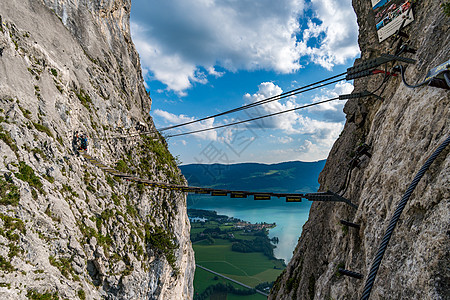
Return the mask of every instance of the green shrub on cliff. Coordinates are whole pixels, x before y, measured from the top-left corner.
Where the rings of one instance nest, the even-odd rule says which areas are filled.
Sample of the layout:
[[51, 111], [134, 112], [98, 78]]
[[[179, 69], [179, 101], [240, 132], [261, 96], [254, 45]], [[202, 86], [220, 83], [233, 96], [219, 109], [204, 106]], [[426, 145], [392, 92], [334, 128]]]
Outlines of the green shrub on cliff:
[[176, 260], [175, 251], [178, 247], [175, 237], [172, 233], [168, 232], [161, 227], [157, 226], [153, 228], [147, 223], [145, 226], [145, 241], [154, 249], [163, 254], [166, 258], [171, 267], [178, 273], [178, 269], [175, 264]]
[[1, 177], [0, 180], [0, 204], [3, 205], [12, 205], [16, 206], [19, 202], [20, 198], [20, 193], [18, 187], [13, 183], [8, 181], [4, 181]]
[[441, 3], [441, 6], [445, 15], [449, 17], [450, 17], [450, 1], [446, 1], [446, 2]]
[[[22, 160], [19, 164], [19, 172], [14, 174], [17, 178], [29, 183], [29, 185], [37, 190], [42, 194], [45, 194], [45, 191], [43, 189], [43, 185], [39, 177], [35, 175], [34, 170], [24, 162]], [[33, 198], [37, 198], [34, 195]]]

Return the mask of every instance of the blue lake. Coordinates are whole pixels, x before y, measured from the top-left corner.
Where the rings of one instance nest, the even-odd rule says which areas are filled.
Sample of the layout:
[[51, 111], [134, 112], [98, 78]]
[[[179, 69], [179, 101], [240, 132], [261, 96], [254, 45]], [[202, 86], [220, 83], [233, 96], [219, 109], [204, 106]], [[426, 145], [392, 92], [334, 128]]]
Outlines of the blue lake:
[[254, 201], [252, 196], [246, 199], [238, 199], [227, 196], [216, 196], [188, 194], [187, 201], [188, 208], [210, 210], [214, 210], [219, 214], [237, 218], [246, 221], [253, 223], [259, 222], [276, 223], [277, 226], [269, 231], [269, 237], [279, 237], [279, 242], [274, 251], [275, 257], [284, 259], [286, 263], [291, 259], [293, 251], [301, 234], [302, 227], [308, 218], [311, 202], [305, 200], [299, 203], [286, 203], [284, 198], [278, 198], [274, 197], [269, 201]]

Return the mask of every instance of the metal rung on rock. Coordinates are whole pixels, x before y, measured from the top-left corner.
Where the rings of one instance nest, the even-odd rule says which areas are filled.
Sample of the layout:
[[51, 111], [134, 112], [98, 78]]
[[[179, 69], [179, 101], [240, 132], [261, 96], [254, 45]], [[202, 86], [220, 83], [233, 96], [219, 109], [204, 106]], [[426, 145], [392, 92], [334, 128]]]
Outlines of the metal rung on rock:
[[362, 279], [363, 277], [363, 275], [359, 273], [343, 269], [344, 268], [339, 268], [338, 271], [341, 275], [343, 275], [351, 277], [358, 279]]
[[359, 226], [361, 225], [357, 224], [343, 220], [340, 220], [340, 222], [341, 224], [346, 226], [355, 228], [359, 229], [361, 227]]
[[365, 143], [357, 147], [357, 149], [355, 151], [357, 156], [367, 155], [370, 159], [372, 156], [372, 154], [368, 151], [370, 150], [370, 146]]
[[[378, 99], [383, 100], [383, 98], [370, 92], [366, 90], [363, 91], [358, 93], [347, 94], [339, 95], [339, 100], [354, 99], [371, 96], [378, 98]], [[369, 73], [368, 75], [370, 75]]]
[[371, 69], [379, 66], [385, 63], [392, 61], [401, 61], [407, 63], [413, 63], [417, 62], [413, 59], [398, 56], [387, 54], [381, 54], [381, 56], [376, 58], [367, 60], [347, 69], [347, 76], [362, 72], [363, 71]]
[[351, 202], [351, 201], [337, 194], [330, 191], [326, 191], [328, 192], [322, 192], [305, 194], [304, 197], [310, 201], [314, 201], [335, 202], [343, 202], [347, 204], [356, 209], [357, 209], [357, 206], [352, 203]]

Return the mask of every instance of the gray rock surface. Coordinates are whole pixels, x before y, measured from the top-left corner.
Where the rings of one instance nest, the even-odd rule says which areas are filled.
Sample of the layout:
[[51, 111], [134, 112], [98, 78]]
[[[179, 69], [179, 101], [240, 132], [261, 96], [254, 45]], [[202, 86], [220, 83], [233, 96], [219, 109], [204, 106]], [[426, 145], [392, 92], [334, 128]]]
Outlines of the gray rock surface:
[[[362, 143], [370, 144], [372, 157], [363, 156], [358, 168], [353, 169], [345, 197], [359, 206], [356, 211], [344, 204], [313, 203], [308, 222], [304, 225], [301, 237], [286, 271], [277, 280], [269, 299], [359, 299], [376, 251], [399, 201], [417, 172], [437, 146], [447, 138], [450, 132], [450, 91], [431, 87], [409, 89], [402, 84], [399, 77], [389, 79], [383, 94], [383, 102], [373, 97], [348, 101], [344, 109], [347, 119], [344, 130], [332, 149], [319, 179], [322, 191], [328, 190], [339, 191], [344, 184], [348, 163], [355, 154], [355, 149]], [[386, 252], [371, 295], [371, 299], [450, 299], [450, 293], [450, 220], [450, 159], [448, 148], [438, 158], [420, 182], [405, 208]], [[414, 11], [416, 20], [404, 30], [410, 36], [409, 45], [418, 50], [416, 54], [403, 54], [417, 60], [416, 64], [408, 66], [406, 76], [411, 83], [423, 80], [429, 68], [441, 64], [450, 58], [449, 17], [445, 16], [438, 0], [418, 1]], [[391, 53], [397, 44], [391, 45], [391, 39], [379, 44], [373, 18], [370, 1], [353, 1], [360, 29], [359, 42], [363, 59], [373, 58], [382, 53]], [[355, 80], [355, 93], [366, 89], [373, 92], [382, 80], [382, 75]], [[364, 274], [364, 279], [360, 280], [340, 275], [337, 271], [339, 267]], [[339, 223], [341, 219], [360, 224], [361, 229], [347, 228]]]
[[121, 133], [135, 133], [137, 125], [144, 124], [147, 130], [155, 130], [148, 113], [152, 102], [144, 88], [138, 55], [131, 40], [129, 29], [130, 0], [53, 0], [32, 0], [14, 1], [0, 0], [0, 172], [0, 299], [24, 299], [50, 294], [65, 299], [190, 299], [193, 295], [194, 258], [189, 236], [190, 227], [186, 212], [186, 200], [184, 194], [149, 187], [112, 177], [76, 154], [72, 148], [72, 133], [77, 130], [85, 132], [90, 136], [89, 154], [105, 164], [147, 179], [176, 183], [185, 182], [163, 138], [156, 132], [149, 137], [111, 138]]

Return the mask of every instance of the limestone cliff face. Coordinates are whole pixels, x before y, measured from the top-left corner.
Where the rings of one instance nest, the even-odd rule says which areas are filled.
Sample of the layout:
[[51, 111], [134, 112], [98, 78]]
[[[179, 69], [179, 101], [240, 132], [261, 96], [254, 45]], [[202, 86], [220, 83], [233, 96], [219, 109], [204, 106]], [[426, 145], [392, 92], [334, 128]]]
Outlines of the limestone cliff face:
[[[325, 167], [320, 176], [321, 190], [339, 191], [343, 186], [348, 165], [355, 153], [355, 149], [362, 143], [368, 143], [372, 157], [362, 156], [360, 165], [352, 171], [349, 185], [344, 196], [359, 206], [356, 210], [344, 204], [313, 203], [308, 220], [304, 227], [293, 257], [286, 270], [278, 279], [271, 293], [270, 299], [359, 299], [374, 256], [394, 211], [408, 186], [417, 172], [437, 146], [444, 141], [450, 132], [450, 91], [431, 87], [409, 89], [402, 84], [400, 78], [394, 77], [389, 80], [382, 95], [383, 101], [371, 97], [348, 101], [344, 109], [347, 116], [345, 128], [331, 150]], [[371, 295], [371, 299], [449, 299], [450, 230], [450, 191], [449, 187], [450, 159], [447, 148], [438, 158], [420, 182], [405, 208], [386, 252]], [[414, 10], [415, 21], [404, 30], [410, 37], [408, 44], [417, 50], [416, 54], [407, 53], [402, 55], [418, 60], [416, 64], [408, 66], [406, 76], [410, 82], [417, 82], [423, 79], [429, 68], [441, 64], [450, 58], [449, 17], [445, 16], [440, 7], [440, 1], [425, 0], [417, 2]], [[378, 43], [370, 1], [353, 1], [360, 29], [359, 41], [362, 59], [374, 58], [382, 53], [392, 53], [397, 44], [391, 45], [391, 40]], [[355, 80], [355, 93], [364, 90], [374, 91], [382, 79], [382, 75]], [[342, 276], [337, 271], [340, 267], [364, 274], [363, 280]], [[360, 224], [360, 229], [342, 227], [340, 219]]]
[[24, 299], [46, 295], [68, 299], [191, 299], [193, 292], [194, 258], [189, 236], [190, 227], [186, 212], [186, 202], [183, 194], [149, 187], [111, 177], [75, 153], [72, 148], [72, 135], [75, 130], [85, 131], [90, 137], [89, 154], [104, 164], [148, 179], [176, 183], [185, 182], [159, 133], [144, 137], [104, 139], [119, 134], [135, 133], [137, 124], [154, 131], [154, 124], [148, 114], [152, 102], [144, 89], [138, 56], [130, 37], [129, 26], [130, 0], [35, 0], [13, 1], [0, 0], [0, 275], [0, 299]]

